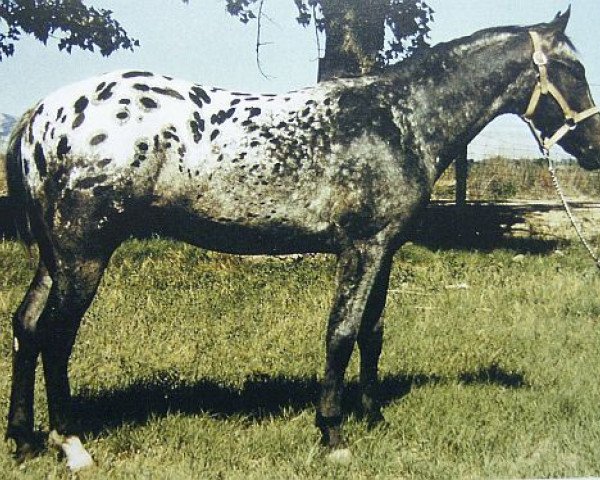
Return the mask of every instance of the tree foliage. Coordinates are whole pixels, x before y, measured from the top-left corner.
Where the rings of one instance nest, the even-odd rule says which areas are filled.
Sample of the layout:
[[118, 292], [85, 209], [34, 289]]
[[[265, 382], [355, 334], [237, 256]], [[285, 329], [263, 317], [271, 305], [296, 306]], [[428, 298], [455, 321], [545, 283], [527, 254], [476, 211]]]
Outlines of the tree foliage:
[[70, 53], [73, 47], [93, 51], [97, 48], [102, 55], [108, 56], [116, 50], [121, 48], [131, 50], [140, 44], [137, 40], [130, 38], [119, 22], [112, 17], [112, 11], [85, 6], [81, 0], [0, 0], [0, 61], [9, 56], [13, 55], [15, 51], [15, 44], [25, 35], [32, 35], [38, 40], [46, 44], [49, 38], [55, 38], [58, 42], [58, 48]]
[[[433, 11], [424, 0], [293, 0], [298, 11], [297, 22], [304, 26], [314, 25], [317, 30], [325, 33], [327, 40], [325, 56], [321, 65], [328, 71], [326, 77], [344, 72], [349, 75], [369, 73], [381, 66], [411, 55], [415, 51], [428, 45], [429, 24], [433, 19]], [[266, 0], [225, 0], [228, 12], [245, 23], [257, 18], [259, 10]]]

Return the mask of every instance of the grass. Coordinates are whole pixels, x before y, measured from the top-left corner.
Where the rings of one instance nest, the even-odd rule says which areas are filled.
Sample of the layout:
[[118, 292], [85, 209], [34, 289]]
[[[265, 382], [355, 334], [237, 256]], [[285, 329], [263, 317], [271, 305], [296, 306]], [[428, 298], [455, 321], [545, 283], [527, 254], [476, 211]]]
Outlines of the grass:
[[[600, 394], [596, 373], [600, 368], [599, 277], [578, 246], [560, 245], [562, 253], [554, 251], [554, 244], [521, 243], [517, 250], [501, 247], [488, 252], [408, 245], [396, 255], [386, 316], [387, 328], [381, 366], [387, 426], [370, 431], [355, 417], [358, 401], [356, 357], [349, 368], [349, 387], [345, 396], [346, 432], [355, 457], [349, 466], [337, 466], [326, 463], [313, 420], [322, 367], [325, 322], [333, 290], [333, 258], [309, 258], [296, 262], [272, 259], [259, 262], [207, 252], [160, 239], [147, 242], [130, 241], [117, 251], [79, 334], [70, 369], [77, 410], [81, 416], [86, 444], [99, 465], [79, 478], [418, 478], [513, 478], [600, 474], [600, 417], [598, 413]], [[10, 372], [10, 318], [33, 272], [20, 246], [7, 240], [0, 244], [0, 316], [5, 319], [0, 346], [0, 369]], [[47, 453], [17, 469], [10, 457], [10, 444], [0, 443], [0, 468], [6, 478], [66, 478], [65, 468]], [[37, 423], [47, 425], [42, 380], [37, 385]], [[7, 412], [10, 375], [0, 377], [0, 407]]]

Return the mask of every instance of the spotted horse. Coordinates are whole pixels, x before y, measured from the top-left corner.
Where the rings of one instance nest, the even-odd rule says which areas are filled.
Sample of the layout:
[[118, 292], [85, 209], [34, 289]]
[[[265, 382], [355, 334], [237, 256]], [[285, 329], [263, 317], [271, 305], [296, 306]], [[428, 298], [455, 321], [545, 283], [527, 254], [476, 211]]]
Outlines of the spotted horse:
[[127, 238], [157, 233], [208, 249], [237, 254], [279, 254], [321, 252], [337, 255], [336, 289], [326, 334], [326, 363], [316, 421], [325, 445], [335, 452], [343, 451], [341, 398], [345, 371], [356, 342], [360, 351], [360, 380], [364, 413], [370, 424], [383, 420], [376, 394], [383, 329], [382, 319], [393, 256], [428, 203], [434, 183], [456, 154], [499, 114], [525, 114], [543, 139], [555, 139], [587, 169], [600, 168], [600, 118], [590, 95], [583, 67], [565, 32], [570, 11], [549, 22], [526, 27], [492, 28], [432, 48], [422, 55], [370, 77], [333, 80], [310, 88], [279, 95], [256, 95], [211, 88], [143, 71], [120, 71], [83, 81], [48, 96], [21, 119], [10, 140], [7, 161], [10, 196], [23, 207], [20, 222], [23, 238], [39, 245], [40, 261], [34, 279], [13, 319], [14, 338], [12, 384], [7, 436], [15, 441], [17, 459], [36, 454], [33, 402], [36, 361], [41, 353], [47, 393], [51, 442], [64, 450], [69, 468], [77, 470], [93, 463], [80, 442], [72, 412], [67, 366], [80, 322], [93, 297], [113, 251]]

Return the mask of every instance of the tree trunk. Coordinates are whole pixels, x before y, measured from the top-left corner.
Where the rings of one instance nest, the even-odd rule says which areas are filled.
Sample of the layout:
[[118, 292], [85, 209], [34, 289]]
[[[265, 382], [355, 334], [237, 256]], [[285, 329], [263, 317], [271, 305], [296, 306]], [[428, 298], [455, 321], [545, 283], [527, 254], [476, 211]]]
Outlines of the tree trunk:
[[386, 14], [389, 7], [389, 0], [322, 0], [321, 5], [325, 20], [326, 42], [325, 54], [319, 63], [318, 82], [334, 78], [367, 75], [374, 72], [377, 68], [379, 51], [383, 48], [384, 44]]

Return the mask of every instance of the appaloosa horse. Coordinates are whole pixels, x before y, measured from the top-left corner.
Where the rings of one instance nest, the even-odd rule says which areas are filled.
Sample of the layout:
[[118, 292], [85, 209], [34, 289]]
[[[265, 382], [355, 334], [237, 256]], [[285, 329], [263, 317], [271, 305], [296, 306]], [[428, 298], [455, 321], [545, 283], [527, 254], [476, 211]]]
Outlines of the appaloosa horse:
[[127, 238], [155, 232], [208, 249], [241, 254], [331, 253], [338, 255], [337, 288], [326, 335], [326, 366], [316, 420], [325, 444], [335, 450], [342, 445], [340, 404], [345, 370], [356, 342], [360, 350], [360, 379], [365, 416], [372, 423], [382, 419], [376, 393], [378, 361], [382, 345], [382, 312], [385, 303], [393, 254], [404, 242], [411, 224], [427, 205], [434, 182], [448, 165], [450, 159], [500, 113], [526, 114], [545, 138], [553, 137], [587, 169], [600, 167], [600, 119], [589, 92], [583, 67], [565, 33], [569, 11], [547, 24], [490, 29], [435, 47], [421, 56], [367, 78], [336, 80], [282, 95], [256, 95], [209, 88], [144, 71], [118, 71], [73, 84], [47, 97], [22, 118], [11, 138], [7, 159], [10, 196], [23, 207], [21, 234], [39, 245], [40, 261], [37, 273], [13, 321], [14, 334], [12, 392], [7, 436], [15, 440], [18, 458], [35, 453], [33, 401], [34, 374], [38, 355], [42, 356], [49, 408], [50, 440], [65, 451], [69, 467], [76, 470], [93, 462], [74, 431], [67, 364], [81, 319], [90, 304], [113, 251]]

